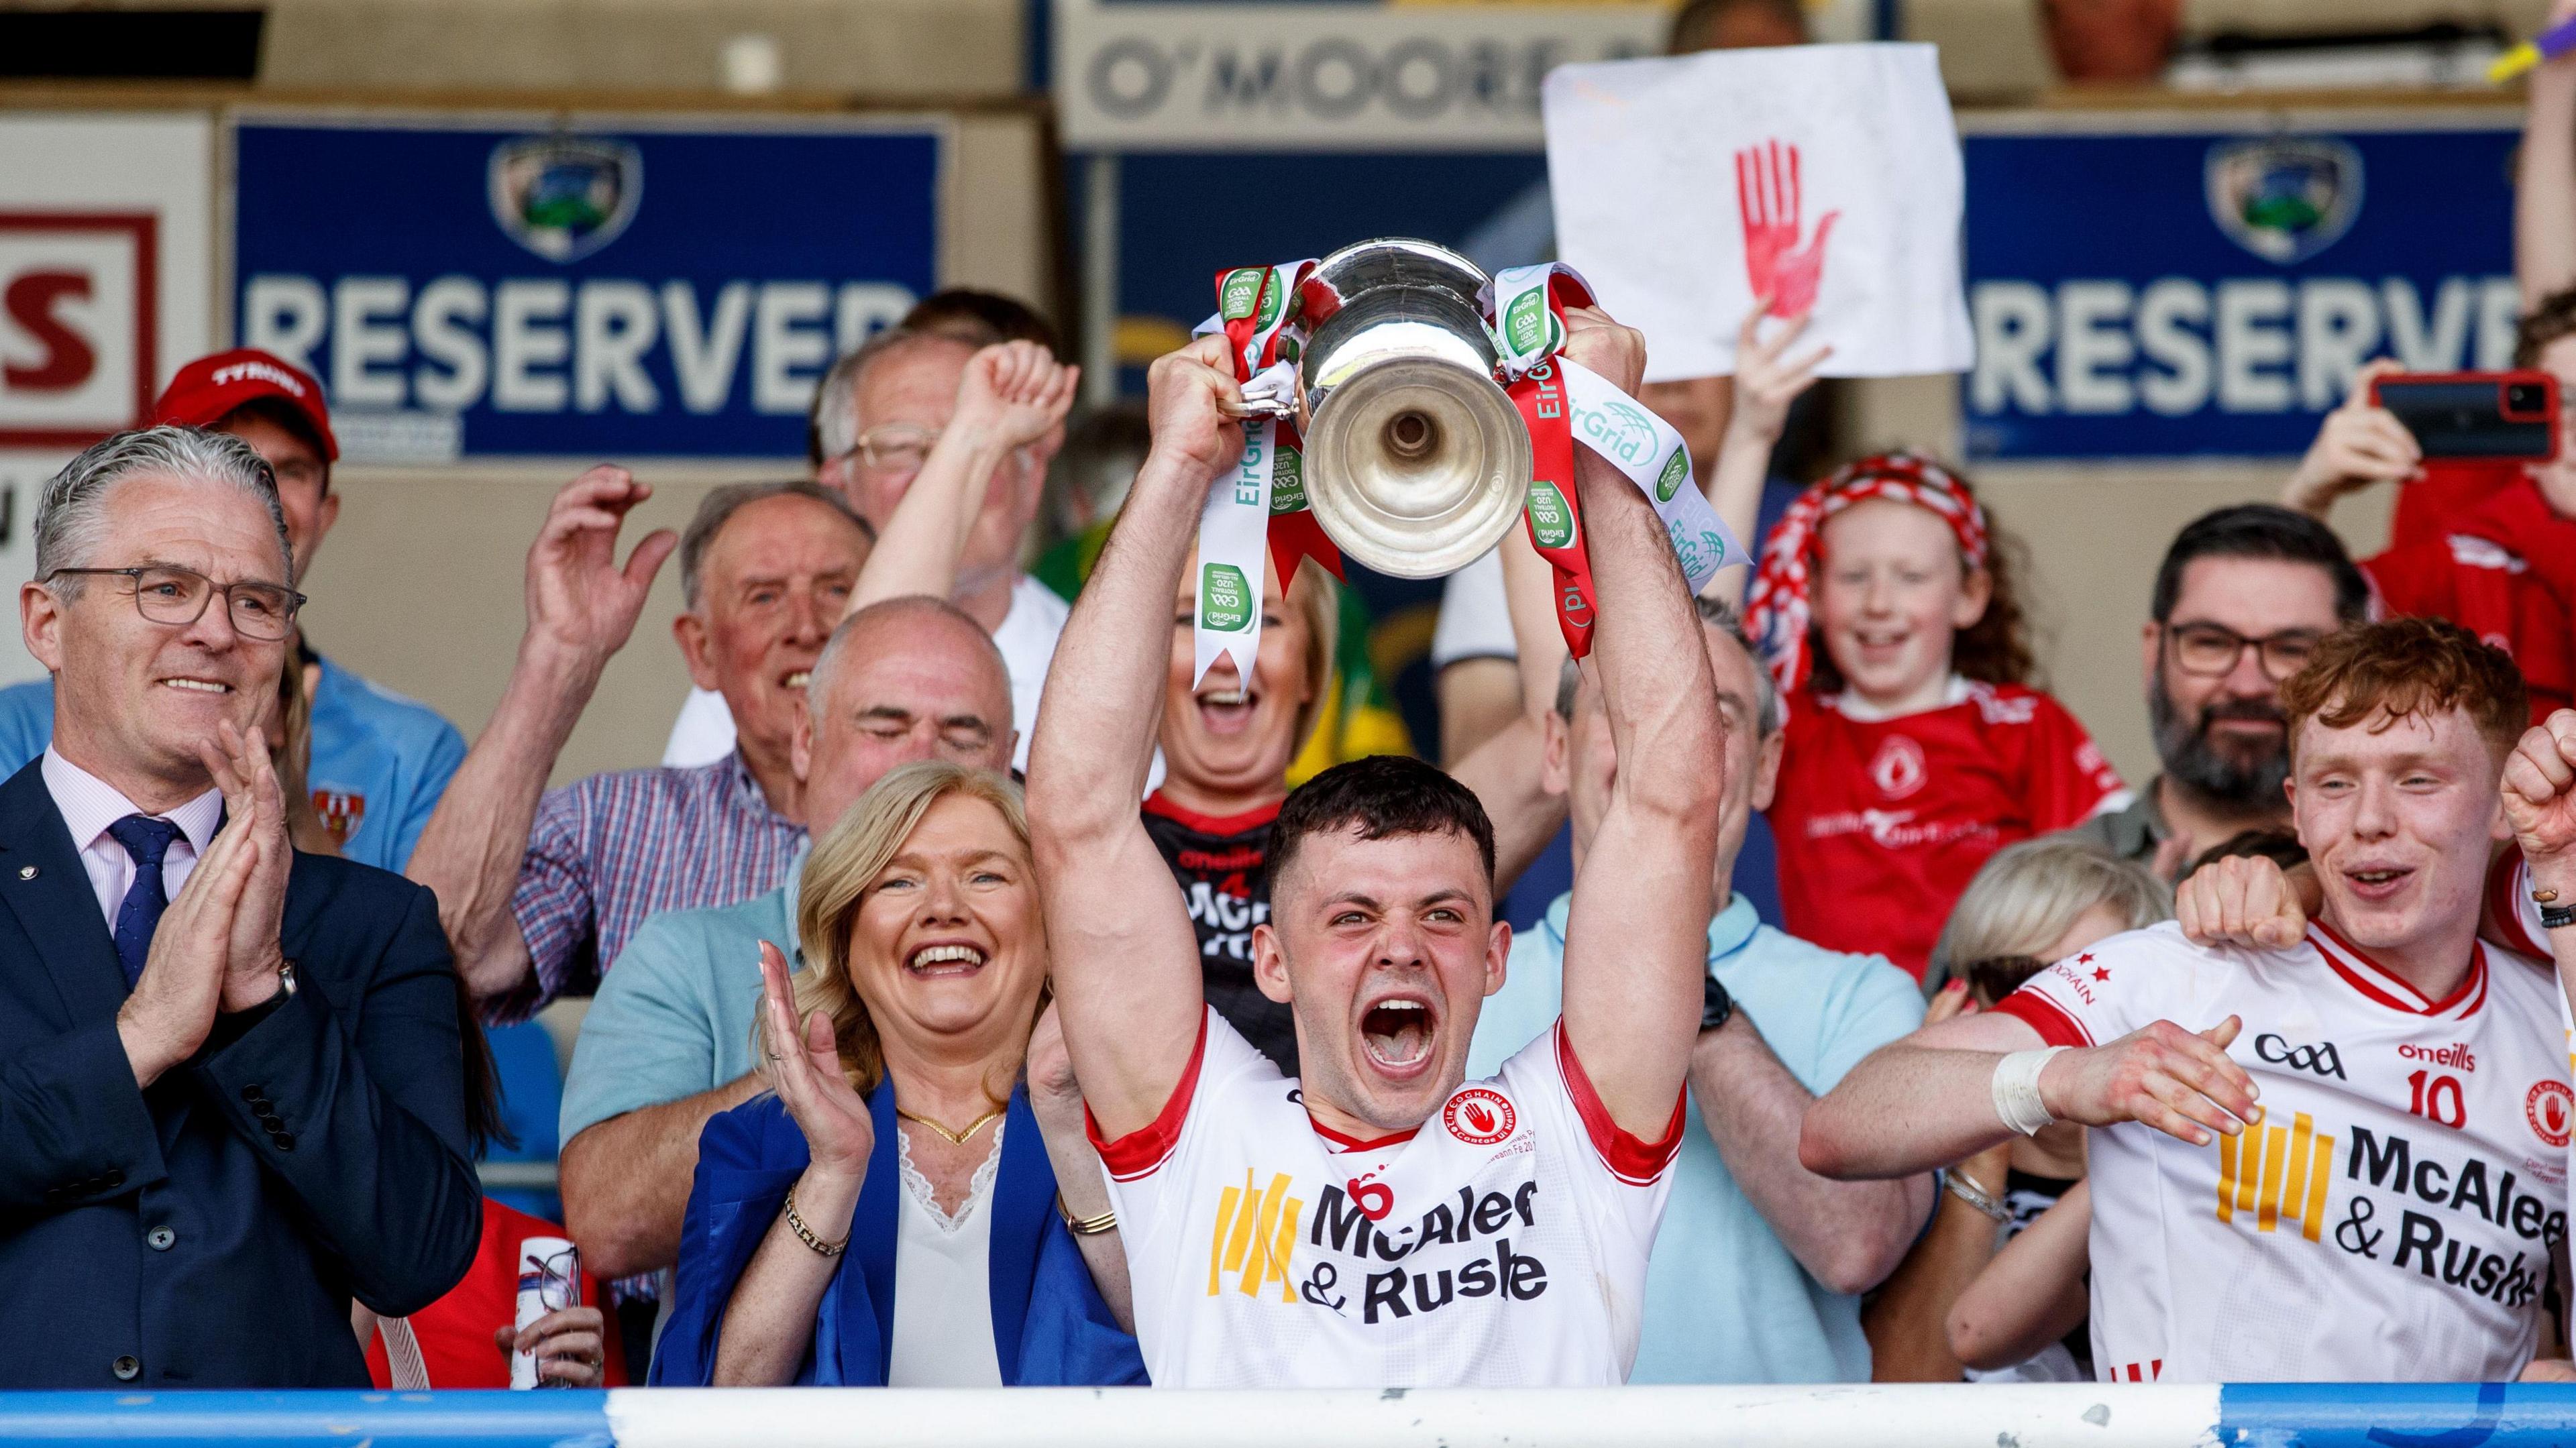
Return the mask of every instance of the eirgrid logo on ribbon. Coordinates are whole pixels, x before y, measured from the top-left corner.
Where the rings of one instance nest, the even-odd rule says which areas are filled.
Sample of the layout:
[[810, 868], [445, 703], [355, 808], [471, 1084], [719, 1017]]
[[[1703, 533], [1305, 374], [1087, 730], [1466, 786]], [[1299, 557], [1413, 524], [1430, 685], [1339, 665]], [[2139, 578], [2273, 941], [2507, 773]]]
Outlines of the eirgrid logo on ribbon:
[[[1215, 481], [1204, 504], [1198, 538], [1200, 566], [1194, 629], [1194, 685], [1220, 657], [1231, 657], [1240, 680], [1250, 681], [1259, 645], [1271, 515], [1305, 508], [1296, 425], [1276, 418], [1244, 419], [1244, 451], [1235, 468]], [[1234, 267], [1217, 276], [1218, 309], [1192, 335], [1224, 334], [1235, 376], [1247, 401], [1294, 400], [1297, 384], [1292, 359], [1302, 340], [1297, 292], [1316, 263], [1311, 258], [1275, 267]]]

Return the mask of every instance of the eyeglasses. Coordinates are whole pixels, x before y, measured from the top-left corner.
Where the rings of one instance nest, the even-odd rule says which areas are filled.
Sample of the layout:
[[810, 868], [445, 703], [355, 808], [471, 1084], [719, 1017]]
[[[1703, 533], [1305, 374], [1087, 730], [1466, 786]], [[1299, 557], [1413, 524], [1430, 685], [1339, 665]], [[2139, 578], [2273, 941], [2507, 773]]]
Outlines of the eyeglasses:
[[866, 469], [879, 473], [918, 471], [941, 436], [941, 431], [906, 423], [889, 423], [872, 428], [861, 434], [847, 456], [855, 456]]
[[41, 583], [65, 576], [116, 576], [130, 580], [137, 609], [148, 622], [178, 627], [190, 626], [202, 616], [215, 593], [224, 594], [232, 629], [243, 637], [267, 642], [287, 639], [305, 596], [284, 586], [248, 581], [219, 584], [194, 571], [165, 564], [124, 568], [59, 568], [47, 573]]
[[2205, 677], [2221, 677], [2232, 671], [2247, 648], [2256, 649], [2262, 671], [2274, 684], [2284, 681], [2305, 665], [2314, 653], [2322, 635], [2314, 630], [2286, 630], [2257, 638], [2242, 635], [2213, 622], [2164, 627], [2163, 634], [2179, 667], [2187, 674]]

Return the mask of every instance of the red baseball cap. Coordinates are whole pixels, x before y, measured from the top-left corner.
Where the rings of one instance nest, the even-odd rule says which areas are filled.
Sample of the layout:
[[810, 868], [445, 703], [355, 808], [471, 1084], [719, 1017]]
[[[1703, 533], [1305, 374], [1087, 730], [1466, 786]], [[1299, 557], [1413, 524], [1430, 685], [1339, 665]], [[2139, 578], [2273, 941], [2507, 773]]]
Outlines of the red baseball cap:
[[209, 427], [248, 402], [272, 398], [284, 402], [310, 425], [331, 462], [340, 455], [318, 379], [264, 350], [241, 348], [197, 359], [182, 367], [154, 406], [152, 424]]

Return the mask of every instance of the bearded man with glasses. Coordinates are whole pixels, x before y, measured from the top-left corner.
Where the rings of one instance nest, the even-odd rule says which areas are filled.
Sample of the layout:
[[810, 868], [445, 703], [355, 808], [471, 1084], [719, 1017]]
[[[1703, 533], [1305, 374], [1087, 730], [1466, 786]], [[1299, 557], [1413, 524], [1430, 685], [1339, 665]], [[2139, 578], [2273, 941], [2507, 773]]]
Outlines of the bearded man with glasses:
[[2119, 857], [2147, 862], [2163, 878], [2174, 880], [2197, 855], [2249, 829], [2287, 830], [2288, 735], [2278, 690], [2327, 634], [2366, 615], [2369, 586], [2332, 531], [2314, 519], [2278, 506], [2255, 504], [2218, 509], [2182, 529], [2160, 564], [2142, 640], [2142, 663], [2149, 715], [2162, 771], [2125, 810], [2097, 816], [2068, 830]]

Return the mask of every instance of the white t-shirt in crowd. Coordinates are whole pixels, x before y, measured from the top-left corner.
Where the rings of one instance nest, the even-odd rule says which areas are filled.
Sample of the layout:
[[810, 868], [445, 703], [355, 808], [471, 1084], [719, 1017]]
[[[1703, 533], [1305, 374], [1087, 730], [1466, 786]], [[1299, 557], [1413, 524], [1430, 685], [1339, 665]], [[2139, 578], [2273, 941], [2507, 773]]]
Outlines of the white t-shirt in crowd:
[[1517, 644], [1509, 616], [1504, 572], [1498, 550], [1491, 550], [1448, 577], [1443, 586], [1442, 599], [1431, 647], [1431, 661], [1435, 672], [1454, 662], [1477, 658], [1517, 659]]
[[1635, 1358], [1647, 1264], [1682, 1134], [1681, 1099], [1661, 1142], [1645, 1143], [1615, 1126], [1558, 1026], [1508, 1059], [1496, 1077], [1464, 1084], [1418, 1129], [1370, 1142], [1354, 1141], [1313, 1122], [1293, 1081], [1210, 1010], [1195, 1055], [1163, 1113], [1147, 1127], [1099, 1147], [1127, 1247], [1139, 1338], [1153, 1383], [1160, 1387], [1569, 1386], [1622, 1384]]
[[2228, 1051], [2259, 1085], [2263, 1120], [2199, 1148], [2135, 1122], [2089, 1132], [2091, 1327], [2097, 1376], [2114, 1381], [2512, 1380], [2532, 1355], [2554, 1246], [2564, 1238], [2571, 1095], [2554, 975], [2527, 958], [2480, 944], [2459, 989], [2434, 1002], [2317, 921], [2300, 944], [2280, 951], [2194, 946], [2172, 922], [2110, 938], [2042, 972], [1997, 1008], [2032, 1024], [2052, 1046], [2105, 1043], [2162, 1019], [2199, 1031], [2239, 1015], [2244, 1028]]
[[[1010, 608], [993, 636], [1010, 676], [1015, 727], [1019, 734], [1012, 763], [1024, 771], [1046, 670], [1069, 613], [1069, 605], [1035, 578], [1022, 574], [1013, 585]], [[718, 761], [732, 752], [736, 741], [735, 726], [722, 696], [712, 691], [693, 688], [676, 720], [661, 762], [666, 767], [693, 767]]]

